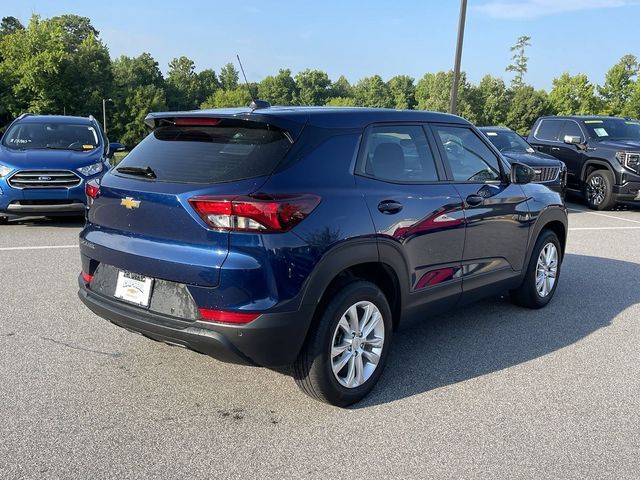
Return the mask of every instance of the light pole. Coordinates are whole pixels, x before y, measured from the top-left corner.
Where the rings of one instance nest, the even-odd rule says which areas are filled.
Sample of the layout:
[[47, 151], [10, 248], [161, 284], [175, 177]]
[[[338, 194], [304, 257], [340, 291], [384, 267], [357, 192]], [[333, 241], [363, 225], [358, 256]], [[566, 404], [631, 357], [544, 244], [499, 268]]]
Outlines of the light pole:
[[451, 94], [449, 113], [453, 114], [457, 114], [457, 102], [461, 60], [463, 43], [465, 23], [466, 14], [467, 0], [461, 0], [461, 2], [458, 29], [457, 44], [455, 56], [454, 71], [453, 84]]
[[103, 117], [103, 124], [104, 132], [105, 136], [107, 133], [106, 114], [106, 102], [112, 102], [113, 104], [113, 100], [111, 98], [105, 99], [103, 97], [102, 101]]

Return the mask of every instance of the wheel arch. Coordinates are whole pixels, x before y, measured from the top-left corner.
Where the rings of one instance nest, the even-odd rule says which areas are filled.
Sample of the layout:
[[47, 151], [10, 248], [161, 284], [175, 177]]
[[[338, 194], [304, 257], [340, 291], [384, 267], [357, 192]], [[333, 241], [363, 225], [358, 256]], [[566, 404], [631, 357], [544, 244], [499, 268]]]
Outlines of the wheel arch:
[[615, 173], [612, 168], [610, 163], [603, 159], [593, 158], [588, 158], [585, 162], [582, 168], [580, 179], [582, 185], [584, 185], [588, 176], [595, 170], [607, 170], [613, 175], [615, 180]]

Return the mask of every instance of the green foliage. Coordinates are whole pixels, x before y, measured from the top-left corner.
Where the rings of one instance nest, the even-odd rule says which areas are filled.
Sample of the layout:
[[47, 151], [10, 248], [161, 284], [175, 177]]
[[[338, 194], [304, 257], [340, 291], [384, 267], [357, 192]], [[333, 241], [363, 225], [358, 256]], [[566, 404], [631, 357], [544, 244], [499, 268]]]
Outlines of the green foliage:
[[609, 70], [606, 75], [604, 84], [597, 89], [604, 102], [603, 108], [601, 113], [607, 115], [622, 115], [629, 112], [627, 104], [634, 94], [635, 85], [639, 80], [633, 81], [638, 75], [640, 66], [635, 56], [631, 55], [624, 55], [620, 61]]
[[298, 91], [298, 103], [301, 105], [324, 105], [326, 102], [331, 92], [331, 82], [327, 73], [319, 70], [313, 70], [307, 69], [295, 75], [295, 81]]
[[331, 85], [331, 97], [341, 97], [346, 98], [353, 97], [353, 87], [343, 74]]
[[238, 87], [239, 77], [239, 72], [235, 68], [232, 63], [228, 63], [222, 67], [220, 71], [219, 78], [221, 86], [224, 90], [233, 90]]
[[393, 99], [388, 86], [379, 75], [372, 75], [374, 76], [362, 78], [354, 87], [354, 98], [357, 105], [376, 108], [391, 108], [393, 105]]
[[109, 136], [129, 146], [134, 146], [149, 132], [143, 122], [147, 114], [152, 111], [161, 111], [167, 109], [163, 78], [157, 63], [150, 54], [144, 53], [137, 57], [122, 56], [113, 61], [112, 67], [113, 77], [113, 96], [114, 104], [111, 108], [107, 107], [108, 112], [114, 111], [112, 115], [108, 117], [108, 123], [114, 126], [109, 129]]
[[414, 84], [414, 80], [412, 77], [405, 75], [399, 75], [389, 79], [388, 86], [392, 101], [392, 107], [398, 109], [414, 109], [417, 103], [415, 97], [416, 88]]
[[553, 80], [553, 87], [549, 94], [549, 100], [551, 108], [556, 114], [563, 115], [579, 114], [584, 115], [590, 115], [597, 114], [600, 108], [598, 99], [595, 94], [595, 88], [589, 81], [586, 75], [582, 74], [572, 76], [568, 73], [563, 73], [561, 76]]
[[251, 102], [251, 97], [247, 89], [239, 86], [238, 88], [231, 90], [220, 89], [204, 101], [200, 108], [205, 109], [212, 108], [245, 107]]
[[507, 125], [522, 135], [527, 134], [536, 119], [540, 116], [551, 113], [551, 107], [546, 92], [542, 91], [537, 91], [531, 86], [525, 85], [514, 89], [511, 102], [506, 121]]
[[351, 97], [332, 97], [327, 101], [326, 105], [334, 107], [353, 107], [358, 106], [355, 99]]
[[529, 59], [525, 54], [526, 47], [531, 46], [531, 37], [526, 35], [518, 37], [516, 44], [511, 47], [509, 51], [514, 52], [512, 56], [512, 63], [507, 66], [505, 70], [508, 72], [514, 72], [515, 76], [512, 80], [511, 86], [515, 89], [524, 85], [524, 76], [528, 70], [528, 61]]
[[[415, 96], [418, 109], [442, 112], [447, 112], [450, 105], [450, 99], [453, 83], [453, 71], [446, 72], [441, 71], [436, 73], [429, 73], [422, 77], [417, 83]], [[458, 114], [463, 117], [468, 119], [473, 122], [476, 120], [474, 104], [474, 91], [466, 80], [466, 73], [461, 71], [459, 84], [458, 103]]]
[[12, 16], [6, 16], [8, 17], [3, 17], [0, 23], [0, 40], [4, 35], [9, 35], [15, 33], [19, 30], [24, 30], [24, 27], [20, 21], [16, 18]]
[[259, 85], [258, 91], [260, 99], [268, 101], [273, 105], [295, 105], [297, 102], [298, 93], [295, 80], [292, 78], [290, 69], [280, 69], [277, 75], [273, 76], [267, 76]]

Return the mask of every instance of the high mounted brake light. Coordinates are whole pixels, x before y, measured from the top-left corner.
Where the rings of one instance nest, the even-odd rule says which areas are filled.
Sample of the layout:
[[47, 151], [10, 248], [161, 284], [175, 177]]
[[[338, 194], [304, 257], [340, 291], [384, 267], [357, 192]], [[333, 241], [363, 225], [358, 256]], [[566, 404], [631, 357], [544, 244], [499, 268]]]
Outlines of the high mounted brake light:
[[315, 209], [320, 202], [320, 197], [309, 194], [295, 194], [291, 195], [263, 195], [228, 197], [194, 197], [189, 200], [190, 204], [202, 219], [211, 227], [219, 230], [269, 233], [274, 232], [284, 232], [289, 230], [299, 223]]
[[175, 126], [213, 126], [218, 125], [222, 120], [218, 118], [210, 118], [188, 117], [179, 117], [175, 119]]

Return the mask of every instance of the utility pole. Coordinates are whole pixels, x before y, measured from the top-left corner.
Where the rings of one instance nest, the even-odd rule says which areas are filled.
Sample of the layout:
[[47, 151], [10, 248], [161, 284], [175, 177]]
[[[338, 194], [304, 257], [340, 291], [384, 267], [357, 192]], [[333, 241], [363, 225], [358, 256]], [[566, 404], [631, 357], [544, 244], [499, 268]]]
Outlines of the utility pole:
[[102, 100], [103, 118], [103, 125], [104, 133], [106, 136], [107, 132], [106, 113], [106, 102], [112, 102], [114, 101], [110, 98], [106, 99], [103, 98]]
[[453, 83], [450, 104], [449, 113], [453, 114], [457, 114], [457, 102], [460, 73], [461, 60], [463, 43], [465, 23], [467, 3], [467, 0], [461, 0], [461, 2], [458, 29], [457, 44], [455, 56], [454, 71]]

